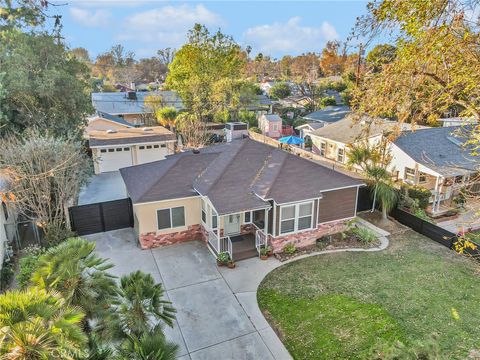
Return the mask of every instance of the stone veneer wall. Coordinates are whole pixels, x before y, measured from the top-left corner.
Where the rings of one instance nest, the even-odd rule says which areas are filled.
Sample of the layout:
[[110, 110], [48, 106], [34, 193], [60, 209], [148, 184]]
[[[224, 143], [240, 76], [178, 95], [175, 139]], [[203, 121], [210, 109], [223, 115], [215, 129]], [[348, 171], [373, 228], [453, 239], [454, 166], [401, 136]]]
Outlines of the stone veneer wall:
[[198, 240], [207, 242], [207, 235], [205, 230], [202, 225], [198, 224], [189, 226], [186, 230], [170, 233], [157, 234], [154, 232], [140, 234], [139, 239], [140, 245], [142, 249], [147, 249], [164, 246], [170, 245], [183, 242]]
[[339, 222], [333, 222], [326, 224], [321, 224], [315, 229], [303, 232], [274, 237], [269, 236], [269, 243], [272, 248], [274, 252], [281, 252], [285, 245], [292, 243], [298, 248], [309, 246], [315, 244], [317, 239], [327, 235], [329, 235], [340, 232], [344, 230], [346, 221], [341, 221]]

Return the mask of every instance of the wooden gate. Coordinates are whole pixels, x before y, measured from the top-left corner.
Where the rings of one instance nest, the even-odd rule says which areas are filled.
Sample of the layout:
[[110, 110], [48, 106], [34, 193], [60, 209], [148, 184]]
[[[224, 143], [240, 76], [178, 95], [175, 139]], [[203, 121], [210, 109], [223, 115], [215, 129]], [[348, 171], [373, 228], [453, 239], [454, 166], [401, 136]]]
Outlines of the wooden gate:
[[69, 210], [71, 229], [79, 235], [84, 235], [125, 228], [133, 227], [133, 213], [131, 201], [129, 198], [117, 200], [70, 207]]

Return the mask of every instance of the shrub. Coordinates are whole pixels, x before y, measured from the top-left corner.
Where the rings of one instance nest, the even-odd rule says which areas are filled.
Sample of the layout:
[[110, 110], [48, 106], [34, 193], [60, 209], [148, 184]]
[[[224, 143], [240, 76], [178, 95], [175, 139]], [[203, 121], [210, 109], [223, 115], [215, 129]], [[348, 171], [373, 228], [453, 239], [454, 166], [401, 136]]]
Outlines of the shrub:
[[374, 232], [367, 228], [362, 226], [363, 227], [352, 227], [351, 231], [360, 241], [366, 244], [374, 242], [379, 238], [377, 236]]
[[261, 134], [262, 133], [260, 129], [257, 127], [250, 127], [249, 130], [255, 133]]
[[24, 249], [24, 255], [19, 261], [19, 272], [16, 277], [18, 283], [21, 289], [25, 288], [29, 285], [31, 276], [36, 269], [38, 263], [38, 259], [43, 252], [43, 249], [34, 246]]
[[332, 96], [328, 97], [326, 97], [322, 98], [320, 102], [323, 107], [329, 106], [333, 106], [337, 105], [336, 102], [335, 98]]
[[418, 205], [421, 209], [425, 209], [429, 204], [429, 200], [431, 196], [431, 192], [427, 189], [420, 186], [410, 186], [412, 187], [407, 187], [407, 194], [409, 198], [413, 199], [418, 201]]
[[290, 255], [295, 253], [297, 251], [296, 246], [292, 243], [288, 243], [290, 244], [285, 245], [283, 249], [283, 252]]
[[9, 285], [14, 275], [14, 268], [13, 263], [9, 261], [5, 261], [2, 266], [1, 270], [0, 271], [0, 290], [5, 290]]
[[229, 262], [230, 258], [229, 254], [226, 252], [220, 252], [217, 257], [217, 261], [222, 264], [227, 264]]

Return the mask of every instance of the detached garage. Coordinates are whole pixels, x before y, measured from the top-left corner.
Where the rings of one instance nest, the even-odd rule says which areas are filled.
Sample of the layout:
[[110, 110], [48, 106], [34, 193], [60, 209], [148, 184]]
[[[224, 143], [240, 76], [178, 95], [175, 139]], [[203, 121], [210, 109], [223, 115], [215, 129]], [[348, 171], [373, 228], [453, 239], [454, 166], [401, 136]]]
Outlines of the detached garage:
[[121, 168], [155, 161], [164, 159], [168, 155], [174, 153], [175, 147], [175, 134], [163, 127], [160, 126], [156, 127], [134, 128], [99, 130], [93, 130], [88, 133], [89, 141], [89, 145], [92, 151], [95, 173], [97, 174], [106, 172], [117, 171]]

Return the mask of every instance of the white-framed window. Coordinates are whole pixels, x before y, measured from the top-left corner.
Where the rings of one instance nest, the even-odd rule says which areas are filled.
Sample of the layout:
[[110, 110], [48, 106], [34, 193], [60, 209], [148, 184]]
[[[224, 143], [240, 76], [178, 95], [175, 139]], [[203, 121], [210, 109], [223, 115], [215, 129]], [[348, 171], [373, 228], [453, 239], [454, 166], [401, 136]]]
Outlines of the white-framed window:
[[252, 212], [250, 211], [248, 211], [244, 213], [244, 223], [247, 224], [252, 222]]
[[272, 131], [277, 131], [278, 129], [278, 125], [277, 124], [273, 124], [271, 125]]
[[404, 179], [412, 183], [416, 182], [415, 181], [415, 169], [411, 168], [405, 167], [404, 174]]
[[202, 200], [201, 207], [202, 207], [201, 210], [202, 211], [201, 218], [203, 223], [205, 224], [207, 223], [207, 219], [206, 204], [204, 200]]
[[211, 226], [213, 230], [219, 229], [218, 228], [218, 216], [212, 209], [211, 222], [212, 226]]
[[326, 144], [325, 142], [321, 142], [320, 145], [320, 154], [321, 156], [325, 156], [326, 152]]
[[419, 183], [426, 183], [427, 181], [427, 174], [422, 172], [419, 172]]
[[313, 226], [313, 201], [308, 202], [283, 206], [282, 206], [280, 210], [280, 233], [285, 234], [311, 229]]
[[157, 210], [157, 228], [160, 230], [185, 226], [185, 210], [184, 206], [179, 206], [181, 207], [176, 207]]
[[344, 154], [345, 152], [343, 148], [338, 148], [337, 153], [337, 161], [343, 163], [344, 161]]

